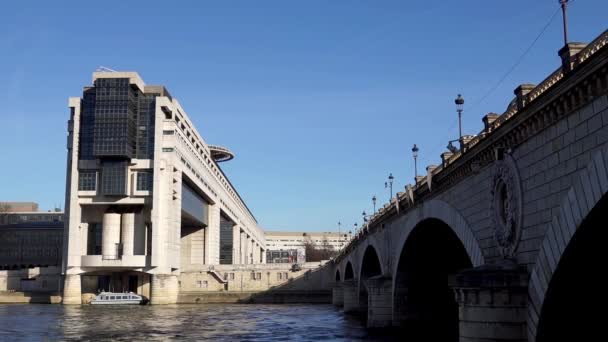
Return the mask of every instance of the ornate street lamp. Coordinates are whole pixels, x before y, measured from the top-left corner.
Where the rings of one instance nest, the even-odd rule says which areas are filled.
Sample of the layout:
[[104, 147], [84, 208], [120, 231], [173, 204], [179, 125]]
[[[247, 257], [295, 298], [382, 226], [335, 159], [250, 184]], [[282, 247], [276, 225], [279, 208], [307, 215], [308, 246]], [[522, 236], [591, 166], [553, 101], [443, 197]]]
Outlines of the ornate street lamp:
[[374, 215], [376, 212], [376, 199], [377, 201], [375, 194], [372, 198], [373, 205], [374, 211]]
[[390, 198], [391, 200], [393, 196], [392, 187], [394, 178], [391, 172], [388, 177], [389, 182], [385, 182], [385, 188], [390, 187]]
[[365, 211], [362, 212], [363, 222], [366, 223], [367, 223], [369, 219], [370, 218], [374, 216], [375, 215], [367, 215]]
[[459, 124], [459, 137], [462, 142], [462, 129], [461, 120], [464, 102], [464, 98], [460, 95], [462, 94], [458, 94], [457, 98], [454, 101], [457, 107], [458, 116]]
[[419, 149], [415, 143], [412, 149], [412, 152], [414, 160], [415, 170], [415, 184], [417, 181], [417, 175], [418, 177], [417, 170], [417, 161], [418, 153]]

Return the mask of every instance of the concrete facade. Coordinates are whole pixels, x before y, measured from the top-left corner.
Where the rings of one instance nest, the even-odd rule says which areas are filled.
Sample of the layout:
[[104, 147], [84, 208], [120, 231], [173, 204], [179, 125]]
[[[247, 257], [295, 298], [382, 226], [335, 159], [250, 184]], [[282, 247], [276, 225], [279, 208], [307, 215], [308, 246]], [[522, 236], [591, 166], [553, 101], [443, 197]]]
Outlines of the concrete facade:
[[[231, 250], [232, 263], [259, 264], [265, 247], [264, 235], [256, 220], [217, 163], [233, 157], [227, 149], [208, 145], [201, 137], [177, 100], [162, 87], [145, 85], [136, 72], [103, 72], [93, 73], [93, 87], [86, 87], [82, 98], [69, 98], [70, 109], [66, 185], [66, 215], [63, 262], [64, 286], [64, 303], [81, 303], [101, 289], [118, 291], [131, 290], [150, 297], [152, 304], [176, 303], [178, 288], [178, 278], [182, 271], [220, 264], [220, 248]], [[118, 127], [108, 131], [107, 120], [115, 120], [114, 125], [124, 125], [126, 134], [136, 133], [116, 146], [102, 134], [122, 134]], [[231, 223], [240, 239], [222, 240], [225, 245], [220, 247], [220, 224], [221, 220]], [[132, 119], [121, 120], [122, 102], [113, 103], [114, 97], [124, 93], [130, 95], [124, 99], [135, 105], [123, 109]], [[115, 116], [107, 116], [107, 111], [117, 111]]]
[[[563, 261], [566, 250], [576, 248], [575, 235], [580, 235], [593, 210], [602, 206], [608, 189], [608, 31], [588, 45], [572, 43], [560, 51], [563, 65], [538, 85], [523, 85], [515, 89], [515, 98], [502, 115], [490, 113], [483, 118], [484, 130], [477, 135], [466, 137], [459, 152], [444, 152], [440, 166], [429, 165], [427, 177], [418, 177], [416, 184], [408, 186], [379, 211], [335, 260], [334, 273], [344, 275], [350, 267], [351, 277], [342, 277], [344, 311], [359, 311], [366, 305], [368, 326], [421, 326], [432, 321], [437, 330], [445, 322], [443, 340], [480, 341], [498, 340], [527, 341], [546, 340], [540, 337], [538, 328], [547, 317], [546, 299], [551, 289], [565, 280], [553, 277], [556, 270], [567, 266], [569, 261]], [[452, 290], [453, 296], [437, 302], [439, 291]], [[594, 213], [594, 221], [605, 217], [604, 212]], [[416, 280], [421, 277], [428, 280], [425, 285]]]

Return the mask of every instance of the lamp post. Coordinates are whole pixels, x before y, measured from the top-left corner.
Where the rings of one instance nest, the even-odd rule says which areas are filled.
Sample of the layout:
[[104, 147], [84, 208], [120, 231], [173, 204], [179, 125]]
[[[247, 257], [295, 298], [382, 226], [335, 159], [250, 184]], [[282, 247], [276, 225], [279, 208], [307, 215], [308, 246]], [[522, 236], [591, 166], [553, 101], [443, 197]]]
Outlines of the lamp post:
[[362, 212], [363, 222], [366, 223], [368, 222], [368, 218], [370, 218], [374, 216], [375, 215], [367, 215], [365, 211]]
[[564, 45], [568, 45], [568, 41], [567, 22], [567, 16], [566, 12], [567, 4], [569, 0], [559, 0], [559, 2], [561, 6], [563, 17], [563, 31], [564, 41]]
[[464, 98], [460, 95], [462, 94], [458, 94], [457, 98], [454, 101], [457, 107], [458, 116], [459, 124], [459, 137], [461, 141], [462, 139], [462, 129], [461, 120], [464, 102]]
[[392, 187], [394, 178], [391, 172], [388, 177], [388, 182], [385, 182], [385, 188], [390, 187], [390, 198], [391, 200], [393, 196]]
[[373, 205], [374, 211], [374, 215], [376, 212], [376, 199], [377, 201], [375, 194], [372, 198]]
[[417, 170], [417, 161], [418, 153], [419, 149], [415, 143], [412, 149], [412, 152], [414, 160], [415, 172], [415, 176], [414, 181], [415, 179], [415, 185], [417, 182], [417, 175], [418, 177]]
[[354, 223], [354, 228], [355, 234], [357, 234], [358, 226], [358, 224], [356, 223]]
[[342, 243], [341, 230], [341, 223], [342, 222], [338, 221], [338, 232], [339, 236], [338, 237], [338, 241], [339, 249], [343, 248], [342, 247]]

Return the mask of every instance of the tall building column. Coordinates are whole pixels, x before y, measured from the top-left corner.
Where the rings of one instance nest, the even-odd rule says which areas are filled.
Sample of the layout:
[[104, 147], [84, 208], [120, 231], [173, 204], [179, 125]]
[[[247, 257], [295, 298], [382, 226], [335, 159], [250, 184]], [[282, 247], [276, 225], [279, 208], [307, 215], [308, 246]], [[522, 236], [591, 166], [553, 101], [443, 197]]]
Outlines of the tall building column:
[[135, 222], [135, 213], [123, 213], [121, 216], [122, 243], [123, 250], [122, 254], [126, 256], [132, 256], [134, 253], [134, 244]]
[[259, 262], [259, 246], [256, 241], [255, 243], [254, 241], [253, 246], [253, 264], [258, 264]]
[[120, 242], [121, 215], [117, 213], [106, 213], [103, 215], [102, 228], [102, 255], [103, 259], [118, 259], [118, 249], [117, 247]]
[[513, 263], [512, 265], [495, 265], [488, 267], [470, 269], [460, 273], [452, 280], [450, 284], [454, 291], [459, 307], [459, 332], [461, 341], [523, 341], [527, 340], [526, 325], [527, 314], [528, 278], [527, 273], [518, 269], [517, 265]]
[[262, 258], [262, 263], [265, 264], [267, 263], [267, 254], [266, 250], [262, 249], [261, 248]]
[[220, 209], [218, 204], [214, 205], [209, 205], [208, 227], [205, 228], [205, 264], [212, 265], [219, 265], [220, 245]]
[[78, 274], [65, 274], [64, 284], [62, 302], [62, 304], [69, 305], [77, 305], [82, 304], [81, 280], [81, 276]]
[[241, 247], [240, 252], [241, 250], [240, 259], [240, 264], [246, 264], [247, 262], [247, 236], [245, 232], [243, 231], [241, 231], [240, 236], [241, 236], [240, 241], [240, 245]]
[[254, 252], [254, 245], [255, 243], [253, 239], [251, 238], [249, 239], [248, 248], [248, 262], [251, 264], [255, 263], [254, 262], [253, 254]]
[[174, 304], [177, 302], [177, 298], [179, 290], [178, 285], [178, 279], [176, 275], [168, 274], [152, 274], [151, 277], [151, 283], [150, 304], [156, 305], [157, 304]]
[[234, 225], [233, 228], [233, 250], [232, 263], [235, 264], [240, 264], [240, 250], [241, 246], [240, 241], [241, 238], [240, 229], [238, 225]]

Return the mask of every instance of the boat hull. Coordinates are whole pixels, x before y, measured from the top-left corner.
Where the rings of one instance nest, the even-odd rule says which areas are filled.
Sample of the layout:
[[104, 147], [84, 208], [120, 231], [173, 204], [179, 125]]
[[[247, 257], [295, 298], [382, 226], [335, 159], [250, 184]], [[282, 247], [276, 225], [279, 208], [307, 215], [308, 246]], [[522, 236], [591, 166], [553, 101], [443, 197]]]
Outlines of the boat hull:
[[108, 300], [104, 301], [91, 301], [90, 305], [137, 305], [141, 304], [142, 300], [129, 300], [111, 301]]

